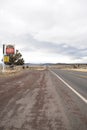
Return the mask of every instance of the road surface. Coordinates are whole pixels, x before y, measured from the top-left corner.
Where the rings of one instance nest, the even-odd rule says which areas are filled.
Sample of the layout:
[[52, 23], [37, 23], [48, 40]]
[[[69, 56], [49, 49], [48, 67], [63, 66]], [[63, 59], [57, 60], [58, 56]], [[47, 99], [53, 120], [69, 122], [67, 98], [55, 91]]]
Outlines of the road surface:
[[82, 72], [67, 70], [69, 71], [65, 70], [60, 70], [56, 69], [58, 70], [53, 70], [53, 72], [54, 72], [66, 82], [70, 85], [72, 86], [70, 87], [72, 87], [77, 91], [84, 97], [87, 99], [87, 72]]
[[[21, 73], [14, 76], [4, 77], [0, 77], [0, 130], [87, 130], [87, 103], [85, 102], [68, 87], [67, 86], [68, 83], [72, 87], [86, 99], [87, 97], [86, 92], [87, 94], [87, 88], [86, 86], [87, 82], [86, 78], [86, 74], [80, 74], [85, 76], [85, 78], [76, 76], [79, 75], [76, 73], [73, 77], [71, 73], [72, 72], [69, 72], [61, 70], [53, 70], [51, 71], [47, 70], [35, 71], [37, 70], [34, 70], [30, 71], [26, 71]], [[54, 72], [62, 78], [66, 82], [68, 82], [66, 84], [59, 79], [58, 76], [56, 76]], [[82, 84], [82, 85], [79, 83], [80, 79]]]

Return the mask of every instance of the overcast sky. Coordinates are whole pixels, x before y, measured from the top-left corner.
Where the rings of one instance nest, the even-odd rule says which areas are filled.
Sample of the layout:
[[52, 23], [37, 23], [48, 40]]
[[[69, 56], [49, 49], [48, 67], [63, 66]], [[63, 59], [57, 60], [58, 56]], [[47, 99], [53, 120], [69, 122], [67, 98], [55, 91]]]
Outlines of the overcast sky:
[[20, 49], [19, 50], [23, 55], [25, 62], [42, 63], [46, 62], [61, 63], [77, 63], [75, 62], [87, 63], [87, 0], [0, 0], [0, 55], [0, 59], [2, 59], [2, 44], [15, 44], [16, 49]]

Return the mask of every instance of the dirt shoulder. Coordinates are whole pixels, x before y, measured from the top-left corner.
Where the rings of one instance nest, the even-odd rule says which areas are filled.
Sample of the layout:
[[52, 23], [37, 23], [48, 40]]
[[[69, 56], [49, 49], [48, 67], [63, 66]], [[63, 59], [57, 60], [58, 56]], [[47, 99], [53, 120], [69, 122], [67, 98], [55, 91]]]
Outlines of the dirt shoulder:
[[15, 77], [13, 80], [9, 81], [7, 80], [3, 82], [1, 82], [0, 91], [0, 107], [1, 105], [0, 112], [0, 128], [4, 130], [47, 130], [55, 130], [59, 129], [62, 130], [66, 130], [68, 127], [68, 122], [66, 117], [64, 113], [58, 96], [56, 92], [55, 85], [53, 88], [53, 84], [51, 80], [52, 80], [50, 76], [49, 71], [31, 71], [29, 72], [25, 72], [23, 76], [20, 77], [20, 76]]

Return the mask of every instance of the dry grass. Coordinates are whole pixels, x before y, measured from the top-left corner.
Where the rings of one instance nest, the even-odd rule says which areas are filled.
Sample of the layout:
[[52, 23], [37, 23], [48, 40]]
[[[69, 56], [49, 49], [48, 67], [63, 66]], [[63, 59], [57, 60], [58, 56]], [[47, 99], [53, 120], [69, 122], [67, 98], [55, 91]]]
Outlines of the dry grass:
[[79, 71], [83, 72], [87, 72], [87, 69], [79, 68], [81, 69], [69, 69], [67, 70]]
[[6, 76], [5, 77], [9, 76], [13, 76], [19, 74], [24, 71], [35, 70], [45, 70], [46, 68], [42, 66], [30, 66], [32, 67], [23, 66], [25, 67], [21, 66], [17, 66], [15, 67], [12, 69], [13, 68], [6, 67], [4, 73], [2, 72], [2, 68], [0, 72], [0, 77]]

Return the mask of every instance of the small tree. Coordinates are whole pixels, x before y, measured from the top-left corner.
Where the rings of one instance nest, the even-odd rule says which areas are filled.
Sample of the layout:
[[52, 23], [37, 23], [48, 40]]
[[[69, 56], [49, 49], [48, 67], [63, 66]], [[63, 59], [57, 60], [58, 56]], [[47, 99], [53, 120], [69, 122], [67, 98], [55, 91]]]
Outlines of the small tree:
[[22, 54], [17, 50], [16, 49], [16, 53], [11, 55], [9, 55], [9, 62], [4, 64], [8, 65], [23, 65], [24, 63], [24, 59], [22, 58]]

